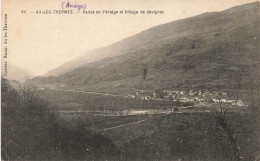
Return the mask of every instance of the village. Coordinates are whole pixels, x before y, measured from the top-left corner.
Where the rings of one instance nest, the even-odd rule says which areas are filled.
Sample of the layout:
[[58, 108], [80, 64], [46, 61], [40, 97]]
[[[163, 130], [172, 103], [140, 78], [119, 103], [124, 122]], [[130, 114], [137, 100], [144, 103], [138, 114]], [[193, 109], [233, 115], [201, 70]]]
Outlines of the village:
[[247, 101], [242, 101], [242, 99], [233, 97], [228, 94], [228, 92], [224, 92], [210, 91], [206, 89], [207, 90], [158, 90], [152, 91], [140, 90], [136, 90], [136, 95], [128, 95], [127, 97], [133, 98], [137, 97], [143, 100], [157, 100], [162, 101], [166, 100], [171, 101], [177, 101], [181, 102], [186, 103], [196, 104], [205, 102], [206, 103], [211, 103], [215, 104], [219, 103], [226, 104], [233, 106], [243, 107], [248, 106], [246, 102]]

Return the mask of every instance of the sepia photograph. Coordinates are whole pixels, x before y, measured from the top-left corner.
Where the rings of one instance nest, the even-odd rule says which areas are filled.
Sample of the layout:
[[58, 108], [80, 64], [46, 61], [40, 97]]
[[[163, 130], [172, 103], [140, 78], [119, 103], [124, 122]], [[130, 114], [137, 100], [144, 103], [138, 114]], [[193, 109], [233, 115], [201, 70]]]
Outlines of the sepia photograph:
[[260, 3], [255, 0], [102, 0], [1, 0], [1, 161], [260, 161], [260, 15]]

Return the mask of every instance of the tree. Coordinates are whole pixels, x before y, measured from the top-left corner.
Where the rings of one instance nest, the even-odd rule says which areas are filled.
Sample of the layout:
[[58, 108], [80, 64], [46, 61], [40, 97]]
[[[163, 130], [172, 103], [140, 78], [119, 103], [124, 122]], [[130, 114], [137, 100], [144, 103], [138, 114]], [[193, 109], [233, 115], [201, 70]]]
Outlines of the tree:
[[38, 97], [36, 89], [29, 86], [20, 87], [16, 90], [5, 81], [1, 81], [7, 85], [7, 91], [2, 90], [2, 159], [7, 160], [66, 160], [85, 159], [90, 158], [95, 159], [107, 154], [112, 155], [115, 150], [115, 147], [111, 140], [101, 135], [91, 133], [90, 131], [79, 124], [72, 126], [59, 117], [54, 112], [50, 110], [47, 102]]
[[143, 70], [143, 80], [146, 80], [147, 74], [147, 70], [146, 66]]
[[[238, 138], [244, 138], [249, 137], [253, 133], [257, 133], [259, 132], [257, 128], [255, 128], [259, 126], [259, 118], [257, 117], [259, 114], [258, 104], [255, 103], [255, 101], [251, 102], [247, 105], [246, 104], [238, 105], [239, 98], [239, 94], [236, 92], [230, 92], [229, 96], [218, 96], [218, 102], [213, 109], [214, 116], [216, 123], [215, 132], [215, 136], [220, 137], [222, 141], [226, 143], [225, 147], [231, 151], [228, 152], [230, 160], [240, 161], [247, 157], [246, 153], [242, 154], [240, 149], [244, 150], [249, 147], [244, 147], [240, 143], [245, 141], [238, 140]], [[225, 100], [230, 100], [233, 99], [236, 103], [232, 106], [225, 103]]]

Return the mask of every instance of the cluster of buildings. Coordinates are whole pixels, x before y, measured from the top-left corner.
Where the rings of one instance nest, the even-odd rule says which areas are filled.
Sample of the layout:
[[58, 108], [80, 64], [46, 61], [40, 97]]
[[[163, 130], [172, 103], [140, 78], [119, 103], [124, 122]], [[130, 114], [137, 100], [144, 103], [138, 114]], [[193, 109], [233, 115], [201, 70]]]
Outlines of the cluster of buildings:
[[184, 102], [197, 103], [205, 102], [212, 103], [219, 103], [228, 104], [234, 106], [238, 106], [242, 107], [243, 106], [248, 106], [240, 99], [236, 99], [230, 96], [229, 96], [227, 92], [222, 92], [203, 90], [196, 90], [198, 91], [192, 90], [159, 90], [153, 91], [137, 90], [136, 92], [136, 96], [131, 95], [127, 96], [132, 98], [136, 97], [138, 97], [144, 100], [167, 100]]

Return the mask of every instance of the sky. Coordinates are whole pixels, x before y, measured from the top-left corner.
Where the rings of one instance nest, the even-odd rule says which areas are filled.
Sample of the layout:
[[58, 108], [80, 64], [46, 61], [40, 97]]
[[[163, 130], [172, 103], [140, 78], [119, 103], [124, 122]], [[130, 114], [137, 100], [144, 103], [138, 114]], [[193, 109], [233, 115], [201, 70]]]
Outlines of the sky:
[[[149, 28], [176, 20], [194, 16], [207, 12], [221, 11], [236, 6], [257, 1], [258, 0], [77, 0], [67, 1], [63, 0], [2, 0], [2, 8], [1, 15], [8, 13], [8, 62], [22, 68], [36, 76], [42, 75], [55, 68], [85, 53], [90, 50], [106, 46], [138, 33]], [[104, 14], [96, 15], [86, 14], [58, 15], [48, 14], [50, 15], [29, 14], [37, 10], [62, 10], [62, 3], [68, 2], [86, 5], [86, 10], [115, 10], [133, 10], [137, 11], [144, 10], [159, 10], [164, 11], [164, 14], [152, 15], [145, 14], [143, 15], [118, 15]], [[28, 14], [21, 14], [21, 10], [26, 10]], [[2, 22], [3, 25], [3, 17]]]

